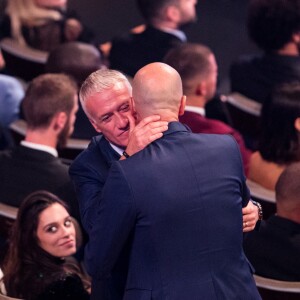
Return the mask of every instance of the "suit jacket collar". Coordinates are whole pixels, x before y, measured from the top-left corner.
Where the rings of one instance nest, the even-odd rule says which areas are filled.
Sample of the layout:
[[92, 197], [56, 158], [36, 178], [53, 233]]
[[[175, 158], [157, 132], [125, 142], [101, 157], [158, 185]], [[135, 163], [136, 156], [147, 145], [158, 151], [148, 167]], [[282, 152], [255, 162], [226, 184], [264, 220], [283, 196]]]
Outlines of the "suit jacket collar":
[[120, 159], [120, 155], [112, 148], [110, 144], [102, 134], [99, 135], [94, 137], [93, 138], [91, 143], [97, 145], [98, 148], [102, 154], [105, 158], [106, 161], [108, 162], [109, 166], [115, 161]]
[[178, 132], [191, 132], [191, 131], [188, 126], [187, 126], [183, 124], [178, 121], [174, 122], [172, 122], [168, 123], [168, 130], [163, 133], [163, 136], [165, 136]]
[[147, 26], [147, 27], [143, 33], [141, 33], [147, 36], [148, 35], [152, 37], [156, 37], [162, 39], [169, 39], [181, 41], [182, 40], [175, 35], [171, 33], [160, 30], [155, 28], [151, 26]]
[[40, 161], [42, 162], [54, 160], [58, 160], [58, 158], [47, 152], [35, 149], [30, 148], [20, 145], [18, 146], [12, 150], [13, 155], [20, 157], [23, 159], [27, 160], [31, 160], [33, 159], [36, 161]]

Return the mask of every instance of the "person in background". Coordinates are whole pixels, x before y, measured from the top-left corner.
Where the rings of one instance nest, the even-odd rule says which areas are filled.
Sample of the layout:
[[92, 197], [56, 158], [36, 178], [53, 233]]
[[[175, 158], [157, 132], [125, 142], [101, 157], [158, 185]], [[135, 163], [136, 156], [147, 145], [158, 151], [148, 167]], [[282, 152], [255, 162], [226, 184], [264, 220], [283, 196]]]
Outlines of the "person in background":
[[2, 280], [4, 287], [1, 292], [11, 297], [15, 297], [28, 300], [88, 300], [90, 284], [88, 278], [84, 276], [79, 267], [73, 260], [69, 261], [67, 258], [76, 252], [76, 233], [74, 225], [65, 203], [53, 194], [46, 191], [37, 191], [27, 196], [22, 203], [18, 212], [17, 218], [13, 225], [11, 235], [9, 242], [9, 247], [2, 269], [4, 276]]
[[268, 189], [273, 190], [280, 175], [287, 166], [292, 163], [300, 160], [300, 82], [282, 84], [277, 87], [263, 105], [262, 109], [261, 124], [261, 130], [259, 140], [258, 150], [251, 155], [249, 167], [248, 178]]
[[247, 256], [255, 269], [255, 273], [261, 276], [274, 279], [288, 281], [300, 281], [300, 261], [299, 257], [300, 249], [300, 180], [300, 163], [298, 162], [290, 165], [283, 171], [278, 180], [275, 187], [277, 213], [261, 223], [259, 231], [254, 231], [247, 234], [244, 243], [244, 249]]
[[300, 0], [249, 0], [247, 23], [248, 31], [250, 37], [264, 53], [259, 55], [244, 56], [232, 64], [230, 73], [231, 89], [234, 92], [238, 92], [251, 99], [260, 103], [264, 102], [274, 87], [280, 84], [300, 80]]
[[110, 68], [118, 70], [132, 77], [133, 77], [138, 70], [145, 65], [152, 62], [161, 61], [169, 49], [183, 42], [187, 39], [182, 29], [185, 25], [195, 22], [197, 18], [195, 6], [198, 0], [137, 0], [137, 5], [146, 23], [146, 28], [142, 32], [136, 33], [130, 32], [129, 34], [113, 39], [109, 56]]
[[72, 216], [79, 220], [78, 211], [78, 206], [74, 188], [68, 174], [68, 166], [61, 161], [58, 157], [57, 147], [63, 146], [73, 131], [78, 107], [77, 83], [66, 75], [60, 74], [45, 74], [37, 77], [30, 83], [26, 91], [25, 97], [22, 103], [27, 127], [24, 140], [20, 144], [9, 150], [0, 152], [0, 180], [1, 184], [0, 195], [1, 202], [10, 205], [18, 207], [27, 195], [36, 190], [42, 189], [50, 191], [66, 201], [71, 209]]
[[172, 67], [178, 72], [181, 77], [183, 86], [183, 91], [187, 98], [186, 102], [185, 113], [179, 117], [179, 121], [189, 126], [194, 133], [230, 134], [234, 137], [239, 146], [242, 157], [245, 173], [247, 175], [249, 161], [251, 153], [246, 147], [242, 137], [238, 132], [221, 121], [207, 118], [205, 109], [206, 104], [215, 97], [217, 81], [218, 69], [215, 57], [211, 50], [204, 45], [198, 44], [185, 43], [174, 48], [169, 51], [164, 59], [164, 62]]
[[75, 41], [92, 42], [93, 36], [92, 32], [83, 25], [75, 14], [67, 9], [67, 0], [9, 0], [6, 9], [6, 14], [2, 22], [1, 29], [1, 38], [6, 37], [11, 37], [23, 45], [27, 45], [39, 50], [48, 51], [52, 50], [60, 44], [66, 42]]
[[4, 141], [2, 145], [0, 143], [0, 148], [4, 149], [10, 147], [14, 145], [12, 137], [9, 130], [9, 125], [20, 118], [20, 106], [25, 94], [24, 88], [21, 84], [19, 80], [11, 76], [0, 74], [0, 125], [3, 130], [3, 136], [5, 136]]
[[1, 51], [1, 48], [0, 51], [0, 71], [2, 71], [5, 67], [5, 61]]
[[19, 118], [20, 110], [20, 106], [22, 101], [25, 94], [24, 88], [21, 84], [16, 78], [6, 75], [0, 74], [0, 123], [3, 127], [7, 128], [11, 123]]

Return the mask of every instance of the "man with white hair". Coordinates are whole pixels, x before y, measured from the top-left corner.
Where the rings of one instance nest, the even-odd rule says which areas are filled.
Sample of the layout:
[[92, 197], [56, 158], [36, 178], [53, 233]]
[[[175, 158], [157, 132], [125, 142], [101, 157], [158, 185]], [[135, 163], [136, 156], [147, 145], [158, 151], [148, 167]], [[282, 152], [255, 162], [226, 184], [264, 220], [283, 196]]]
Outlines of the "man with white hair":
[[[124, 299], [170, 299], [174, 300], [191, 299], [261, 299], [256, 288], [251, 272], [251, 268], [244, 254], [242, 246], [243, 230], [241, 208], [248, 204], [250, 197], [245, 181], [242, 164], [236, 143], [230, 136], [192, 134], [185, 126], [178, 122], [178, 116], [184, 112], [185, 99], [179, 74], [170, 66], [160, 63], [153, 63], [139, 70], [133, 81], [133, 98], [138, 122], [155, 114], [168, 124], [168, 129], [161, 138], [154, 141], [143, 150], [132, 156], [125, 151], [126, 160], [115, 162], [110, 169], [89, 237], [90, 237], [86, 250], [86, 266], [93, 279], [106, 280], [110, 277], [116, 263], [122, 253], [124, 245], [129, 244], [129, 264]], [[94, 286], [92, 290], [92, 299], [100, 299], [101, 289]], [[112, 116], [103, 115], [105, 119]]]

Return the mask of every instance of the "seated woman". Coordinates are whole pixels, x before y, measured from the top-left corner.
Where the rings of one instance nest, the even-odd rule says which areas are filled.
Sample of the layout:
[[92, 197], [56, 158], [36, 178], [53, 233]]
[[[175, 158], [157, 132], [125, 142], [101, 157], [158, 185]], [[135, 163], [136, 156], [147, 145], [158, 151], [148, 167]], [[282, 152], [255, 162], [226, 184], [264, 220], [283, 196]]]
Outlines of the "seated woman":
[[21, 44], [30, 46], [33, 48], [45, 51], [50, 51], [62, 43], [72, 41], [92, 42], [93, 37], [93, 33], [81, 24], [76, 14], [66, 9], [67, 4], [67, 0], [11, 0], [7, 2], [6, 13], [0, 29], [2, 37], [11, 37], [18, 41]]
[[259, 144], [258, 151], [254, 152], [250, 159], [248, 178], [258, 183], [267, 189], [274, 190], [277, 180], [287, 165], [300, 160], [300, 84], [299, 82], [284, 84], [275, 89], [267, 101], [263, 104], [261, 121], [262, 129]]
[[45, 300], [49, 299], [62, 300], [70, 299], [77, 300], [82, 300], [89, 299], [89, 295], [88, 291], [90, 286], [89, 282], [75, 263], [69, 262], [66, 258], [76, 252], [76, 234], [74, 225], [64, 202], [51, 193], [44, 191], [38, 191], [29, 195], [23, 202], [19, 209], [17, 218], [13, 226], [9, 247], [2, 269], [4, 276], [2, 279], [6, 291], [0, 291], [11, 297], [15, 297], [30, 300]]

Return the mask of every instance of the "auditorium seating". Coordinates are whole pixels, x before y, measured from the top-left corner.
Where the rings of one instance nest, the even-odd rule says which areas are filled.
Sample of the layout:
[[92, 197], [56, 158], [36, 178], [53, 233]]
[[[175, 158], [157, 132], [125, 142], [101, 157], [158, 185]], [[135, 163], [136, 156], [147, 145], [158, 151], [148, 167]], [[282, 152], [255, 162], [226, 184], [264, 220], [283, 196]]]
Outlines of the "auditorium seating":
[[249, 179], [247, 179], [247, 185], [250, 190], [251, 198], [256, 201], [257, 201], [262, 205], [263, 211], [263, 218], [266, 219], [270, 216], [276, 213], [276, 206], [275, 191], [269, 190], [263, 187], [257, 183]]
[[261, 104], [251, 99], [250, 99], [239, 93], [232, 93], [226, 96], [226, 102], [225, 102], [231, 118], [232, 126], [240, 132], [243, 136], [245, 140], [247, 147], [255, 151], [257, 147], [257, 138], [259, 134], [260, 130], [260, 122]]
[[26, 81], [30, 81], [37, 76], [44, 73], [44, 67], [49, 53], [43, 51], [37, 50], [27, 46], [19, 44], [18, 42], [11, 38], [5, 38], [0, 41], [0, 47], [4, 58], [6, 63], [6, 70], [9, 75], [17, 77], [22, 79]]
[[257, 275], [253, 275], [260, 294], [262, 298], [262, 300], [299, 300], [300, 298], [300, 282], [295, 282], [281, 281], [263, 277]]

